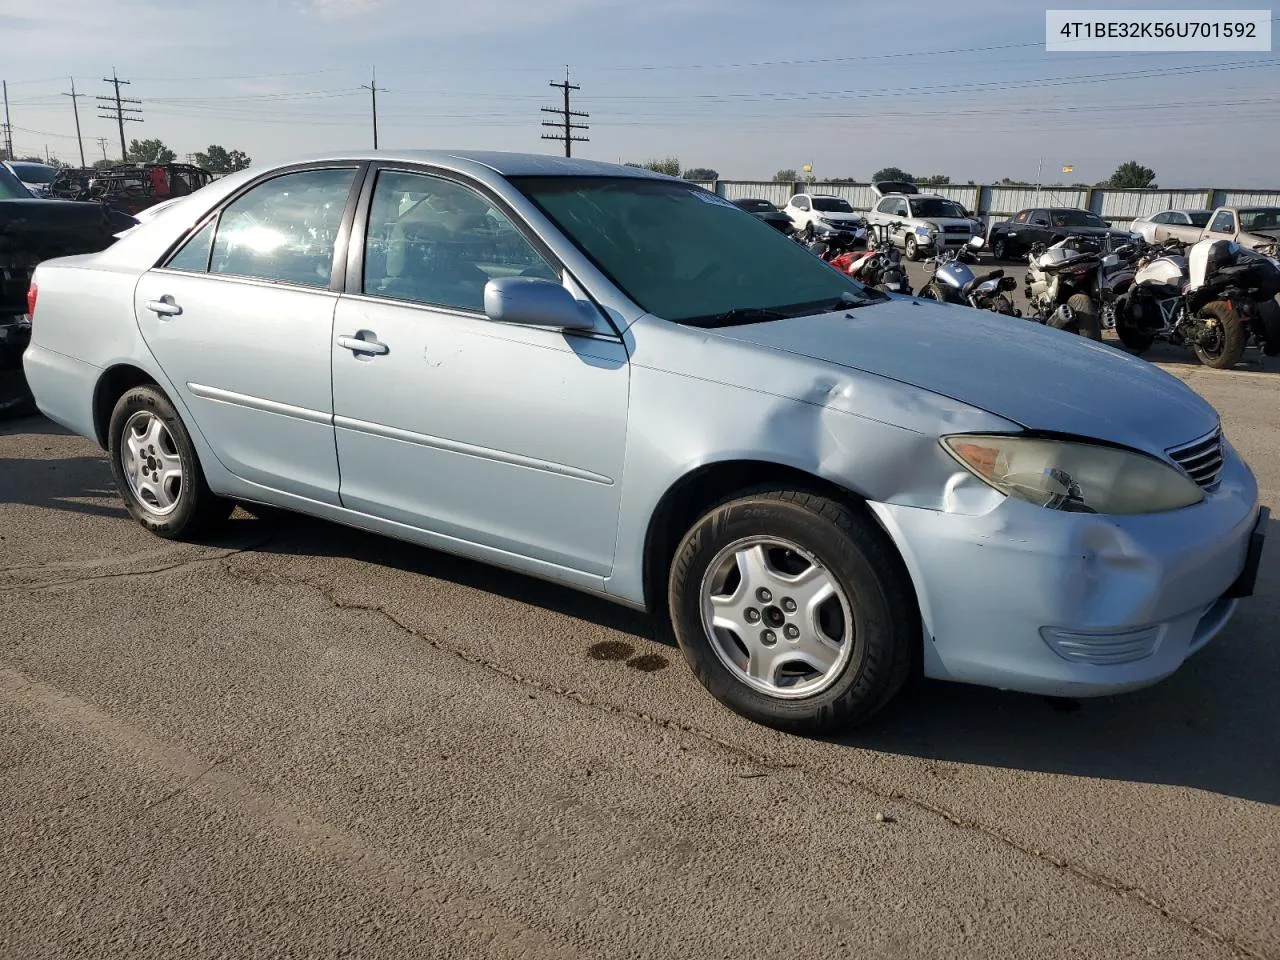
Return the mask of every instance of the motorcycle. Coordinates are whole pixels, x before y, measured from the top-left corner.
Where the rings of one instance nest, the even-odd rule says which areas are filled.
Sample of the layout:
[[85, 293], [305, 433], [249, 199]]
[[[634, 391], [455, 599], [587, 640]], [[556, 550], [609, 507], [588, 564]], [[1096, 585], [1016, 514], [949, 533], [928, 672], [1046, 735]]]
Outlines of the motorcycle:
[[1208, 239], [1193, 244], [1183, 255], [1180, 243], [1148, 249], [1141, 258], [1131, 287], [1115, 301], [1116, 332], [1123, 345], [1139, 355], [1158, 339], [1179, 346], [1191, 346], [1202, 364], [1217, 369], [1229, 369], [1239, 362], [1248, 346], [1257, 344], [1268, 357], [1280, 354], [1280, 306], [1274, 298], [1280, 293], [1280, 268], [1273, 259], [1241, 247], [1233, 241]]
[[932, 267], [931, 278], [920, 291], [921, 297], [998, 313], [1010, 316], [1022, 316], [1021, 312], [1015, 309], [1005, 292], [1016, 289], [1016, 280], [1012, 277], [1006, 277], [1002, 269], [993, 270], [979, 278], [968, 265], [977, 261], [974, 253], [985, 245], [983, 238], [974, 236], [966, 247], [939, 253], [924, 262]]
[[862, 283], [882, 291], [908, 294], [912, 293], [900, 251], [891, 242], [891, 235], [901, 228], [901, 223], [873, 225], [871, 229], [872, 234], [865, 249], [859, 251], [849, 250], [831, 259], [831, 265]]
[[1136, 245], [1126, 244], [1112, 249], [1108, 238], [1106, 245], [1090, 237], [1069, 237], [1050, 246], [1035, 244], [1028, 255], [1029, 268], [1024, 279], [1024, 292], [1034, 311], [1032, 319], [1045, 325], [1101, 341], [1102, 330], [1114, 327], [1115, 301], [1133, 282], [1132, 260], [1137, 254]]

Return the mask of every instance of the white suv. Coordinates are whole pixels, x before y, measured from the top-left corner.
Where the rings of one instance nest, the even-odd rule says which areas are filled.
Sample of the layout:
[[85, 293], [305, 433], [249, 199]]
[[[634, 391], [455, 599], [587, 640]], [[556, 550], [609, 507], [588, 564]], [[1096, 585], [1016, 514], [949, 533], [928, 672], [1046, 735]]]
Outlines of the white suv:
[[823, 238], [838, 234], [852, 235], [853, 239], [866, 239], [866, 219], [854, 210], [847, 200], [837, 196], [806, 194], [797, 194], [790, 199], [783, 211], [790, 217], [795, 232], [805, 239]]
[[901, 228], [891, 234], [894, 244], [903, 247], [905, 256], [911, 260], [918, 260], [923, 254], [964, 247], [973, 235], [982, 235], [976, 223], [957, 202], [940, 196], [925, 194], [888, 194], [878, 201], [870, 215], [870, 223], [874, 225], [901, 223]]

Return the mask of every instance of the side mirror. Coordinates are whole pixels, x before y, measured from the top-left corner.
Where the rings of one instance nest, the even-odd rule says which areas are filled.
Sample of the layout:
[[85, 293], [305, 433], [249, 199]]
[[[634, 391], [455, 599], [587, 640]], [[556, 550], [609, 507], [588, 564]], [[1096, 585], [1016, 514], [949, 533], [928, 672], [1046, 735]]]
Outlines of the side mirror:
[[968, 246], [975, 251], [982, 249], [985, 245], [985, 240], [980, 236], [972, 236], [968, 243]]
[[572, 330], [592, 330], [595, 325], [587, 309], [560, 284], [549, 280], [525, 277], [506, 277], [490, 280], [485, 284], [484, 295], [485, 314], [491, 321]]

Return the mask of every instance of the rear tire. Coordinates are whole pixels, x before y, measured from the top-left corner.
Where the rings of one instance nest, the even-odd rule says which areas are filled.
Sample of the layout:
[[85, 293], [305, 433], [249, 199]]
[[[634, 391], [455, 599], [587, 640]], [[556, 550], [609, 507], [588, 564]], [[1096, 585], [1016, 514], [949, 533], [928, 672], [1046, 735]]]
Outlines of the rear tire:
[[1073, 320], [1064, 329], [1095, 341], [1101, 341], [1102, 337], [1101, 323], [1096, 306], [1090, 297], [1085, 294], [1075, 294], [1068, 299], [1067, 304], [1074, 314]]
[[1244, 325], [1239, 316], [1226, 301], [1214, 301], [1204, 306], [1198, 313], [1199, 318], [1211, 318], [1217, 321], [1219, 331], [1215, 343], [1208, 345], [1198, 342], [1194, 346], [1195, 353], [1203, 365], [1216, 369], [1229, 369], [1235, 366], [1243, 356], [1246, 344], [1246, 333]]
[[937, 287], [935, 282], [930, 281], [922, 288], [917, 296], [923, 299], [928, 299], [940, 302], [946, 302], [941, 292]]
[[[235, 503], [217, 496], [209, 489], [190, 436], [169, 399], [154, 386], [138, 386], [124, 393], [115, 405], [108, 427], [109, 458], [113, 476], [127, 508], [137, 522], [158, 536], [168, 539], [194, 539], [204, 536], [229, 518]], [[177, 476], [167, 476], [173, 466], [178, 470]]]
[[[921, 638], [920, 619], [911, 582], [893, 544], [870, 518], [838, 500], [795, 490], [768, 488], [743, 494], [710, 510], [692, 527], [677, 549], [669, 575], [668, 600], [673, 629], [683, 654], [699, 681], [721, 702], [750, 720], [780, 729], [811, 734], [846, 728], [866, 719], [887, 704], [906, 682]], [[836, 645], [813, 645], [814, 631], [843, 638]], [[805, 665], [809, 649], [817, 649], [823, 670]], [[778, 571], [796, 577], [794, 590]], [[712, 618], [730, 627], [709, 625]], [[764, 594], [755, 580], [768, 585]]]

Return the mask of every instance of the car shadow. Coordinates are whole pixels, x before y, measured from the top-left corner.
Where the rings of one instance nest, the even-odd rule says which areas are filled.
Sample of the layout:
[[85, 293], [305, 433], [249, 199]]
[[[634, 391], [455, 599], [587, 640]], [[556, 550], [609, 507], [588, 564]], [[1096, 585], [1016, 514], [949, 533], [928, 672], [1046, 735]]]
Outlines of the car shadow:
[[[641, 612], [557, 584], [391, 538], [300, 515], [247, 504], [244, 509], [275, 530], [254, 552], [303, 557], [338, 557], [440, 580], [499, 596], [586, 621], [638, 638], [673, 645], [663, 631], [655, 629], [652, 618]], [[249, 533], [246, 524], [244, 538], [263, 536], [260, 532]]]
[[1057, 774], [1189, 787], [1271, 805], [1280, 805], [1280, 763], [1275, 702], [1280, 666], [1274, 627], [1280, 583], [1280, 521], [1270, 521], [1268, 543], [1254, 597], [1246, 599], [1225, 632], [1186, 662], [1179, 672], [1156, 686], [1119, 696], [1084, 700], [1053, 699], [940, 681], [916, 680], [892, 705], [866, 725], [830, 740], [849, 747], [923, 759]]
[[[97, 457], [72, 457], [44, 460], [0, 457], [0, 503], [19, 504], [112, 518], [128, 518], [128, 512], [120, 502], [107, 460]], [[99, 499], [111, 500], [110, 504], [90, 502]]]

